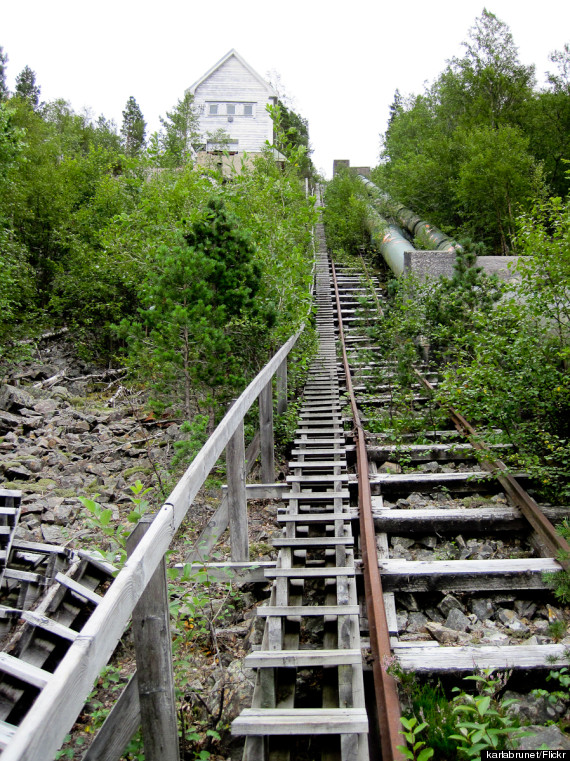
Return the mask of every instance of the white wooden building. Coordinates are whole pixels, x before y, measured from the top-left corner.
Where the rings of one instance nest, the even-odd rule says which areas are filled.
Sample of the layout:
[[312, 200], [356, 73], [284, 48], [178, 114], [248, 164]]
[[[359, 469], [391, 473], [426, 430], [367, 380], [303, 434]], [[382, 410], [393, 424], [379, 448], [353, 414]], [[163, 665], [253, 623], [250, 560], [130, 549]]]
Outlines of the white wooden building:
[[221, 130], [228, 136], [223, 148], [239, 158], [245, 153], [251, 155], [258, 154], [267, 143], [273, 143], [273, 122], [265, 106], [276, 104], [278, 96], [273, 89], [233, 48], [187, 90], [194, 95], [194, 102], [200, 113], [199, 127], [201, 138], [201, 149], [197, 154], [211, 154], [217, 152], [221, 145], [211, 137]]

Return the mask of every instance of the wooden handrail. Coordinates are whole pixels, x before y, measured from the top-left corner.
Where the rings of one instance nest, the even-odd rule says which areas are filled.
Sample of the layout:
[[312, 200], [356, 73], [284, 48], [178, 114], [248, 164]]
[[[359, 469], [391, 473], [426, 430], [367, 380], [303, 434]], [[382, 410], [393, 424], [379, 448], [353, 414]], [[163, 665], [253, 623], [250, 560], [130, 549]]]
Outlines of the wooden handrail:
[[303, 326], [286, 342], [252, 381], [232, 406], [171, 493], [155, 517], [151, 526], [123, 567], [102, 600], [77, 637], [2, 754], [2, 761], [42, 761], [53, 758], [76, 719], [97, 677], [110, 658], [126, 627], [134, 608], [161, 561], [201, 486], [250, 408], [290, 353], [303, 329]]

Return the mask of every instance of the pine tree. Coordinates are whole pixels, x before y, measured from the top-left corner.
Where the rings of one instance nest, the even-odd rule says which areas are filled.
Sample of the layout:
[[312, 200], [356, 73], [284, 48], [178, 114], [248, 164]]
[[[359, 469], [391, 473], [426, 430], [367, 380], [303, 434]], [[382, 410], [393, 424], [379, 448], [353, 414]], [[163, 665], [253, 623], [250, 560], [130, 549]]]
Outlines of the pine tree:
[[155, 387], [161, 399], [167, 403], [182, 404], [188, 420], [193, 414], [192, 403], [202, 389], [203, 396], [209, 396], [208, 411], [211, 426], [214, 420], [216, 398], [223, 390], [241, 383], [241, 369], [238, 355], [228, 328], [233, 319], [241, 320], [255, 313], [254, 297], [261, 285], [261, 269], [253, 259], [254, 249], [247, 233], [239, 228], [235, 219], [227, 213], [221, 200], [211, 199], [204, 217], [199, 219], [185, 235], [179, 246], [161, 247], [156, 254], [155, 267], [143, 289], [141, 319], [136, 323], [122, 322], [121, 333], [131, 336], [131, 347], [134, 353], [151, 350]]
[[15, 95], [27, 101], [34, 110], [36, 110], [39, 104], [40, 88], [36, 83], [36, 74], [27, 65], [19, 74], [16, 79]]
[[123, 123], [121, 129], [121, 134], [123, 143], [123, 147], [127, 155], [132, 156], [138, 155], [143, 149], [145, 145], [145, 140], [146, 124], [141, 110], [134, 97], [130, 96], [122, 113], [123, 119]]

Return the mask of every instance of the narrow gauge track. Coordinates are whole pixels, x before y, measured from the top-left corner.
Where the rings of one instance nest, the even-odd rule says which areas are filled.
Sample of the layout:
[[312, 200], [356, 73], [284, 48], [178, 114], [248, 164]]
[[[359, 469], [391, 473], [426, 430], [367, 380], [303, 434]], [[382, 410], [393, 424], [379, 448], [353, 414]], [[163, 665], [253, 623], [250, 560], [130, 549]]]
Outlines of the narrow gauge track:
[[[337, 323], [356, 440], [362, 564], [366, 588], [383, 589], [384, 606], [377, 605], [380, 594], [366, 594], [366, 618], [370, 634], [373, 664], [383, 675], [374, 679], [380, 720], [383, 761], [399, 758], [397, 730], [387, 736], [384, 728], [394, 710], [394, 689], [381, 664], [393, 660], [405, 671], [428, 674], [466, 672], [484, 668], [522, 670], [551, 668], [567, 661], [568, 645], [554, 643], [546, 636], [535, 636], [526, 644], [531, 631], [547, 633], [548, 622], [560, 617], [542, 574], [562, 569], [554, 557], [569, 546], [557, 535], [547, 517], [513, 477], [502, 472], [502, 463], [489, 455], [479, 466], [474, 455], [482, 446], [469, 424], [458, 414], [450, 410], [450, 422], [456, 429], [422, 433], [434, 443], [390, 442], [388, 436], [370, 434], [362, 426], [371, 410], [377, 415], [391, 403], [390, 384], [394, 369], [386, 365], [361, 326], [380, 318], [376, 288], [363, 274], [342, 268], [334, 279]], [[425, 403], [431, 384], [419, 374], [413, 400], [415, 408]], [[547, 508], [548, 517], [558, 521], [569, 513], [567, 508]], [[399, 460], [424, 469], [397, 474]], [[370, 542], [365, 524], [375, 522], [375, 543]], [[363, 295], [371, 306], [363, 307]], [[379, 568], [380, 582], [374, 579]]]
[[[510, 475], [497, 479], [478, 464], [474, 453], [480, 442], [462, 435], [474, 433], [460, 416], [452, 415], [447, 429], [424, 432], [421, 444], [405, 436], [396, 441], [366, 429], [371, 420], [390, 404], [393, 368], [383, 360], [363, 326], [381, 318], [383, 293], [362, 271], [332, 266], [327, 258], [323, 229], [319, 226], [317, 280], [319, 350], [306, 385], [288, 478], [287, 509], [277, 516], [285, 529], [274, 545], [280, 550], [276, 568], [265, 572], [273, 583], [270, 603], [257, 611], [266, 620], [262, 648], [246, 658], [246, 665], [258, 670], [253, 705], [233, 723], [232, 733], [246, 736], [245, 761], [357, 761], [402, 759], [399, 704], [396, 685], [386, 665], [395, 662], [402, 670], [424, 674], [464, 674], [479, 668], [526, 670], [550, 668], [566, 658], [567, 644], [556, 644], [546, 636], [549, 620], [559, 615], [542, 573], [562, 568], [553, 556], [565, 546], [545, 517], [558, 522], [568, 511], [550, 506], [541, 511]], [[429, 399], [419, 378], [412, 403], [418, 409]], [[372, 666], [374, 689], [363, 689]], [[409, 472], [396, 472], [399, 460], [406, 464]], [[491, 462], [488, 469], [500, 468], [501, 462]], [[425, 373], [436, 384], [437, 373]]]

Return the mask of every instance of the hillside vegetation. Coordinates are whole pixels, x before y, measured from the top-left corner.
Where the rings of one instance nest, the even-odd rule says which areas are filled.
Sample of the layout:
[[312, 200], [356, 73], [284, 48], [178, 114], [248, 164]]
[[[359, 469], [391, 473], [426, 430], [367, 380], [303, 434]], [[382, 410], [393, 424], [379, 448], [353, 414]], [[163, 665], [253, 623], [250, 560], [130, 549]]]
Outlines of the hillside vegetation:
[[469, 239], [478, 245], [480, 253], [516, 253], [520, 247], [516, 235], [516, 217], [522, 212], [529, 212], [537, 198], [566, 195], [569, 187], [565, 161], [570, 157], [570, 45], [551, 54], [552, 72], [548, 73], [546, 86], [537, 87], [534, 66], [522, 65], [509, 27], [485, 9], [468, 33], [462, 58], [452, 58], [437, 79], [420, 94], [403, 95], [396, 90], [387, 128], [382, 137], [381, 164], [374, 170], [372, 179], [399, 201], [455, 237]]
[[286, 111], [276, 111], [276, 143], [290, 159], [283, 171], [275, 164], [270, 146], [252, 168], [228, 178], [221, 175], [214, 156], [211, 168], [195, 168], [190, 154], [196, 137], [196, 116], [190, 95], [185, 95], [161, 121], [162, 129], [147, 140], [145, 120], [133, 96], [126, 103], [120, 134], [109, 120], [75, 113], [66, 101], [42, 103], [34, 72], [26, 68], [18, 78], [15, 93], [8, 93], [5, 82], [6, 56], [0, 51], [0, 268], [0, 360], [6, 367], [26, 350], [21, 341], [53, 327], [68, 325], [80, 352], [129, 366], [154, 387], [155, 407], [168, 406], [188, 418], [198, 410], [208, 417], [210, 427], [226, 399], [262, 366], [276, 348], [291, 335], [308, 313], [312, 260], [313, 200], [306, 198], [298, 164], [307, 154]]

